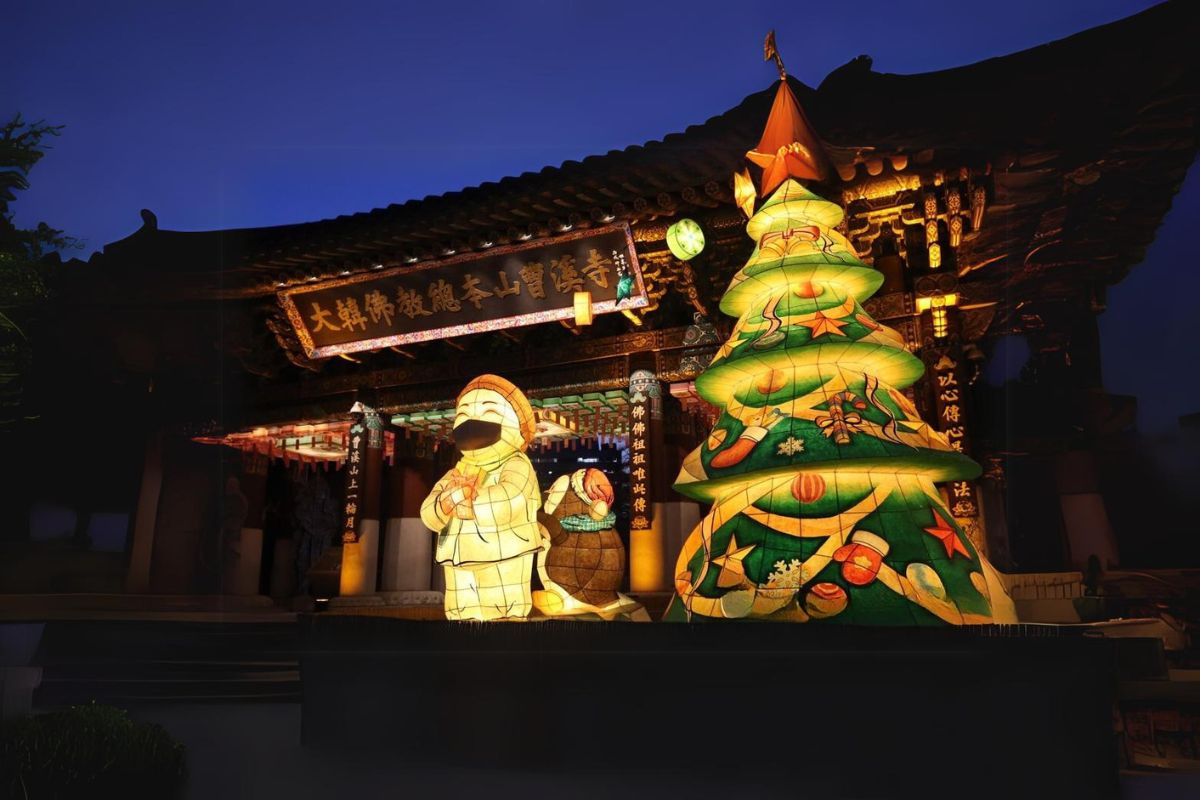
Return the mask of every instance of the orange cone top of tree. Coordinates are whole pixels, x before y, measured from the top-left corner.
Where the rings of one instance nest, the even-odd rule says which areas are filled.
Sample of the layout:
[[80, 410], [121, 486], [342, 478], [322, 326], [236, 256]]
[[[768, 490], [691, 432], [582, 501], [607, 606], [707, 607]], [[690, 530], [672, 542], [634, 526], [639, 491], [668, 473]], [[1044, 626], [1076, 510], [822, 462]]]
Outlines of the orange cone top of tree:
[[831, 173], [830, 162], [818, 138], [800, 106], [786, 79], [782, 79], [779, 84], [763, 134], [757, 147], [747, 153], [747, 159], [763, 168], [760, 196], [768, 196], [789, 177], [804, 180], [824, 182]]

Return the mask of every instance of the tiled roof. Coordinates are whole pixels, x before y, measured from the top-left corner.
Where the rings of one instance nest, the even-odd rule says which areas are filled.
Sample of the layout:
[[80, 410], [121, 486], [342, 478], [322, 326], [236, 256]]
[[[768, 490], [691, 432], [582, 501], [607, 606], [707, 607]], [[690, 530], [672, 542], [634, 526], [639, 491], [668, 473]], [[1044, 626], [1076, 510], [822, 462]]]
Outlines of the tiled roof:
[[[1132, 17], [1032, 49], [958, 68], [919, 75], [880, 74], [861, 56], [830, 74], [815, 90], [792, 80], [797, 97], [828, 146], [841, 176], [819, 191], [833, 199], [841, 190], [899, 170], [922, 171], [968, 166], [989, 178], [987, 210], [981, 228], [964, 238], [955, 258], [963, 291], [975, 302], [996, 302], [994, 314], [981, 324], [995, 331], [1014, 329], [1032, 315], [1053, 328], [1050, 305], [1075, 303], [1117, 281], [1141, 259], [1195, 157], [1200, 131], [1200, 60], [1193, 57], [1200, 21], [1187, 2], [1169, 2]], [[92, 261], [100, 284], [126, 286], [125, 297], [240, 298], [267, 308], [278, 285], [427, 259], [621, 219], [652, 241], [663, 220], [682, 214], [724, 222], [723, 236], [707, 254], [705, 289], [718, 294], [750, 246], [739, 231], [729, 180], [760, 135], [776, 87], [770, 86], [722, 114], [662, 139], [469, 188], [333, 219], [275, 227], [187, 233], [147, 226], [108, 247]], [[656, 322], [662, 326], [687, 324], [691, 314], [687, 311]], [[260, 345], [243, 343], [240, 350], [258, 353]]]
[[[1125, 233], [1116, 238], [1107, 227], [1114, 276], [1130, 264], [1147, 244], [1196, 151], [1197, 60], [1188, 56], [1200, 30], [1185, 2], [1166, 3], [1136, 16], [1019, 53], [945, 71], [915, 75], [878, 74], [862, 56], [830, 74], [816, 91], [791, 79], [797, 96], [842, 167], [875, 153], [957, 152], [988, 160], [997, 176], [998, 203], [1034, 210], [1051, 202], [1072, 203], [1066, 185], [1088, 181], [1095, 169], [1110, 187], [1128, 178], [1138, 187], [1137, 202], [1117, 202], [1128, 215]], [[453, 192], [327, 220], [274, 227], [188, 233], [147, 228], [106, 247], [102, 260], [119, 270], [145, 268], [176, 275], [192, 290], [268, 294], [279, 281], [296, 281], [441, 255], [600, 223], [612, 217], [638, 223], [659, 217], [731, 207], [730, 176], [759, 135], [774, 93], [769, 86], [726, 112], [662, 139]], [[998, 233], [974, 244], [981, 262], [1011, 251], [1011, 241]]]

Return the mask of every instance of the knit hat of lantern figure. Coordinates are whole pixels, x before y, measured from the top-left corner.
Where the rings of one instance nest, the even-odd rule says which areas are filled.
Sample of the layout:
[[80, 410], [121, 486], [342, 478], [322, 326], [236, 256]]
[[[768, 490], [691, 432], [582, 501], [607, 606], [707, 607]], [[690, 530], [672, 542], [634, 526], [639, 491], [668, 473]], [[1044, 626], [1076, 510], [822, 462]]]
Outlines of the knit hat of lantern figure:
[[500, 376], [485, 374], [470, 380], [457, 397], [453, 433], [455, 443], [467, 463], [483, 467], [496, 463], [517, 451], [525, 451], [536, 433], [536, 419], [533, 409], [524, 394], [508, 380]]

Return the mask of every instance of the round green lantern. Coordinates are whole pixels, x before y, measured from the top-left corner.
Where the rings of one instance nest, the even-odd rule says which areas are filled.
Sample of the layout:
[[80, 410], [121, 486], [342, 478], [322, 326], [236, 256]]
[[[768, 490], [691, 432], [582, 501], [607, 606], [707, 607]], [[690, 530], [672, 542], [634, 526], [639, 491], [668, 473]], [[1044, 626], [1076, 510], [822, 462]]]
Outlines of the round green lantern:
[[683, 218], [671, 225], [668, 229], [666, 235], [666, 242], [673, 255], [680, 260], [687, 261], [698, 255], [703, 249], [705, 245], [705, 237], [702, 229], [698, 223], [689, 218]]

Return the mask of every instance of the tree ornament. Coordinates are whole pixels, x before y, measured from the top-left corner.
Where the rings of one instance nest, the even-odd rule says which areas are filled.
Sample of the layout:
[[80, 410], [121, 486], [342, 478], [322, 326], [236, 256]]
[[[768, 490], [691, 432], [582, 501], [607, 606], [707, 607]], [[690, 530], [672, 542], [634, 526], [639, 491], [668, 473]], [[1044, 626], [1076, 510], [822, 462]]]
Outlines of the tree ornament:
[[864, 586], [874, 581], [878, 575], [884, 557], [890, 549], [886, 541], [874, 534], [860, 530], [851, 535], [851, 543], [842, 546], [833, 553], [833, 560], [842, 564], [841, 575], [847, 582], [857, 586]]
[[792, 484], [792, 494], [800, 503], [812, 503], [824, 497], [826, 485], [824, 478], [818, 473], [803, 472], [798, 474]]
[[845, 610], [848, 604], [848, 595], [843, 588], [834, 583], [828, 582], [822, 582], [813, 585], [805, 597], [804, 607], [806, 612], [814, 619], [821, 619], [835, 616]]
[[821, 296], [825, 291], [823, 286], [814, 283], [810, 281], [805, 281], [791, 291], [798, 297], [811, 299]]
[[939, 540], [944, 547], [947, 558], [953, 558], [957, 553], [969, 558], [971, 557], [954, 527], [934, 508], [933, 513], [935, 523], [933, 527], [924, 528], [925, 532]]

